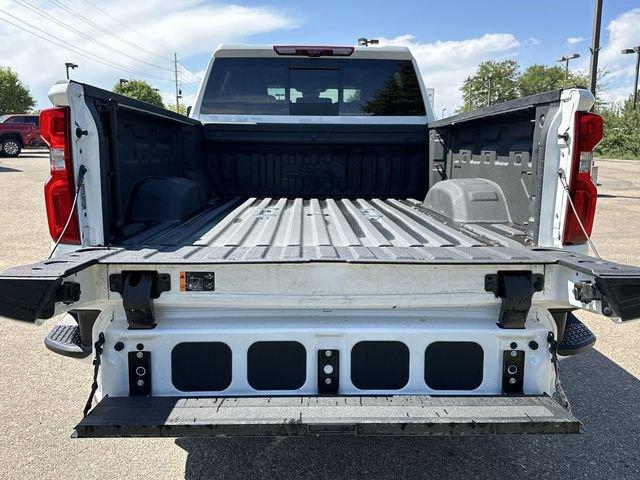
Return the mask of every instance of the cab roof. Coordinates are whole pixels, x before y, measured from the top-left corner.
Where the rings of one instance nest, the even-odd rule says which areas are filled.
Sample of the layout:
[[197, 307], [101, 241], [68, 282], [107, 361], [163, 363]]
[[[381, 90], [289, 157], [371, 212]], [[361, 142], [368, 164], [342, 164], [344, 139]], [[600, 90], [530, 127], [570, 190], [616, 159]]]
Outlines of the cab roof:
[[[258, 45], [236, 44], [222, 44], [214, 51], [213, 58], [277, 58], [290, 55], [281, 55], [276, 52], [277, 45]], [[347, 56], [341, 56], [338, 58], [351, 59], [378, 59], [401, 60], [410, 60], [413, 58], [409, 49], [403, 46], [346, 46], [353, 49], [353, 53]], [[329, 46], [295, 45], [301, 49], [325, 49], [335, 47]], [[337, 48], [345, 48], [345, 46], [334, 46]], [[288, 44], [285, 46], [292, 46], [292, 44]]]

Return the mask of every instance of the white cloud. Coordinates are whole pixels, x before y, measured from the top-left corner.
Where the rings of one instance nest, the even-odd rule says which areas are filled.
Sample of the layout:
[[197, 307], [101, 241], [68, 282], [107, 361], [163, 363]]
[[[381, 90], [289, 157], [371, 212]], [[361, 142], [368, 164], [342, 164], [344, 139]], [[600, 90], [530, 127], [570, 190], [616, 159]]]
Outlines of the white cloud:
[[603, 92], [601, 100], [605, 102], [615, 103], [624, 101], [629, 98], [629, 97], [632, 92], [632, 88], [625, 86], [621, 86], [623, 87], [609, 88]]
[[[125, 42], [94, 28], [63, 9], [47, 2], [29, 3], [116, 51], [97, 45], [19, 4], [8, 0], [0, 0], [0, 9], [15, 17], [0, 12], [0, 17], [27, 28], [21, 20], [48, 33], [36, 32], [58, 43], [66, 42], [127, 68], [149, 74], [156, 78], [145, 78], [159, 88], [167, 102], [174, 102], [170, 81], [173, 77], [171, 58], [175, 50], [182, 59], [195, 55], [211, 53], [219, 43], [245, 41], [253, 35], [293, 28], [298, 25], [288, 11], [264, 7], [250, 7], [219, 3], [205, 3], [198, 0], [182, 0], [178, 2], [159, 0], [149, 0], [144, 2], [124, 0], [92, 1], [101, 9], [124, 21], [142, 35], [137, 34], [126, 26], [106, 16], [86, 2], [77, 0], [63, 3], [71, 10], [79, 13], [118, 37], [125, 38]], [[12, 67], [30, 87], [41, 108], [50, 104], [45, 93], [54, 82], [64, 77], [64, 62], [73, 61], [81, 66], [72, 73], [72, 78], [108, 89], [120, 78], [144, 78], [136, 73], [118, 70], [85, 58], [0, 21], [0, 36], [3, 40], [0, 50], [0, 65]], [[183, 89], [186, 101], [196, 87], [198, 73], [193, 77], [182, 71], [180, 76], [186, 83]], [[59, 40], [50, 38], [47, 34], [54, 34]]]
[[389, 39], [381, 39], [381, 44], [390, 45], [400, 45], [409, 47], [416, 58], [424, 78], [425, 83], [428, 88], [435, 88], [435, 105], [436, 115], [439, 116], [443, 108], [447, 109], [448, 114], [452, 114], [462, 102], [460, 88], [466, 78], [473, 74], [479, 63], [486, 60], [499, 59], [512, 55], [520, 44], [513, 34], [499, 33], [489, 33], [480, 37], [456, 41], [439, 41], [432, 43], [417, 43], [412, 35], [404, 35]]
[[578, 44], [584, 42], [585, 39], [582, 37], [569, 37], [568, 39], [567, 37], [566, 43], [571, 46], [577, 45]]
[[534, 37], [529, 37], [528, 40], [532, 45], [539, 45], [543, 43], [542, 40]]
[[610, 22], [606, 28], [608, 35], [608, 40], [601, 52], [600, 57], [603, 63], [613, 66], [621, 66], [633, 61], [632, 56], [626, 56], [621, 54], [621, 49], [637, 46], [640, 42], [640, 8], [636, 8], [622, 14]]
[[600, 51], [599, 68], [604, 68], [607, 72], [606, 83], [608, 83], [608, 90], [603, 96], [606, 101], [618, 101], [628, 98], [633, 89], [633, 77], [635, 73], [635, 55], [624, 55], [620, 53], [622, 49], [634, 47], [640, 45], [640, 8], [635, 8], [620, 15], [609, 23], [606, 28], [608, 34]]

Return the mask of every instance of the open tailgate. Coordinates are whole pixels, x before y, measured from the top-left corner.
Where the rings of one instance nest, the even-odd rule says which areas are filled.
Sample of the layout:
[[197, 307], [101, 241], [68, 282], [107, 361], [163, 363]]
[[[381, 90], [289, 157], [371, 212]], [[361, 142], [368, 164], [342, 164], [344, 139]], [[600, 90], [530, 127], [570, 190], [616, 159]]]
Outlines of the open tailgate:
[[[105, 300], [107, 280], [107, 266], [175, 270], [187, 265], [204, 265], [253, 263], [262, 262], [249, 252], [242, 258], [213, 257], [206, 249], [199, 250], [199, 255], [192, 255], [192, 250], [167, 252], [149, 249], [133, 250], [97, 247], [84, 249], [52, 259], [29, 265], [15, 267], [0, 274], [0, 315], [33, 323], [74, 308], [83, 308], [91, 302]], [[521, 265], [526, 269], [531, 268], [532, 258], [539, 264], [561, 268], [563, 273], [558, 278], [566, 279], [567, 285], [541, 292], [548, 301], [565, 304], [569, 308], [583, 308], [623, 321], [640, 318], [640, 268], [615, 263], [561, 250], [537, 248], [523, 250], [523, 256], [511, 255], [507, 261], [501, 251], [507, 251], [504, 247], [438, 247], [422, 250], [429, 255], [419, 259], [411, 257], [395, 259], [394, 264], [447, 265], [486, 265], [490, 271], [506, 265]], [[384, 263], [377, 259], [358, 258], [343, 263]], [[95, 290], [98, 283], [104, 284], [103, 292]], [[277, 263], [301, 263], [282, 259]], [[484, 284], [477, 287], [484, 289]]]

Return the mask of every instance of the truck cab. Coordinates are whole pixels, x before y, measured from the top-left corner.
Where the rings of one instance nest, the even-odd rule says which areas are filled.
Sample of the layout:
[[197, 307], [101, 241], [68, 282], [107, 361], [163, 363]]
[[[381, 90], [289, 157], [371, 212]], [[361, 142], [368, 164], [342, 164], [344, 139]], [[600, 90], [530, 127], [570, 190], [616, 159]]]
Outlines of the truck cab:
[[0, 155], [11, 157], [17, 157], [23, 148], [28, 147], [38, 147], [45, 145], [40, 135], [39, 124], [39, 116], [32, 114], [5, 114], [0, 117]]

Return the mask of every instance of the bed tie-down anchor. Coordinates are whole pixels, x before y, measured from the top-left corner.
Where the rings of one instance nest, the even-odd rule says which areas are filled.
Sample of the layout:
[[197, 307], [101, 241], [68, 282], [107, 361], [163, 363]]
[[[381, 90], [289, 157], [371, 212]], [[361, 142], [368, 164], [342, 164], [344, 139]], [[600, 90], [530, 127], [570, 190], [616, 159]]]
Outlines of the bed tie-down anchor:
[[541, 274], [535, 274], [530, 271], [499, 271], [495, 274], [489, 274], [485, 276], [485, 291], [493, 292], [496, 297], [501, 299], [501, 305], [499, 315], [499, 327], [507, 329], [524, 329], [527, 316], [532, 304], [533, 293], [542, 291], [544, 287], [544, 276]]
[[169, 274], [159, 274], [155, 271], [123, 271], [119, 274], [113, 274], [109, 276], [109, 283], [110, 291], [121, 293], [126, 317], [130, 329], [151, 329], [156, 326], [153, 308], [153, 300], [158, 298], [162, 292], [171, 290], [171, 280]]

